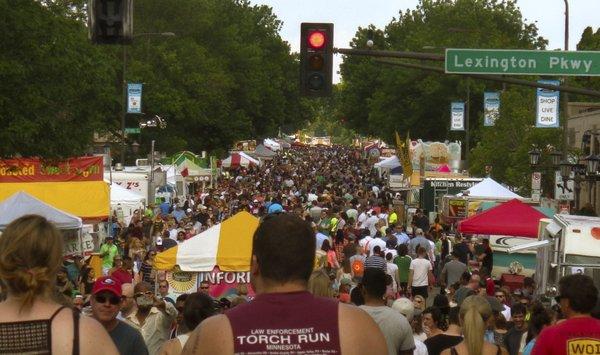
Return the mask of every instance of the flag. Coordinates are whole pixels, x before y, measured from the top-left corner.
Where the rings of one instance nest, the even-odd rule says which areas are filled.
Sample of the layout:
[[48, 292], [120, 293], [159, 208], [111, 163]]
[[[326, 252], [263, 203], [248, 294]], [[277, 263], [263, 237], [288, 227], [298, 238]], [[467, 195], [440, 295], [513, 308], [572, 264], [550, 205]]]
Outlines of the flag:
[[189, 171], [187, 167], [185, 167], [181, 172], [181, 176], [183, 177], [187, 177], [189, 175]]

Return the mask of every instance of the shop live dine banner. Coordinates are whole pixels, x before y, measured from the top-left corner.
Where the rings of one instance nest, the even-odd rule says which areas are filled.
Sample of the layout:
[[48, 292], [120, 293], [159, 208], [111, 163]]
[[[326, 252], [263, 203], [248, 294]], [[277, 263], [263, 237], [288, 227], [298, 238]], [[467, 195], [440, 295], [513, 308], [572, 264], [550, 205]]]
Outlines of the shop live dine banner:
[[59, 162], [44, 161], [37, 158], [27, 158], [0, 160], [0, 202], [18, 192], [23, 191], [54, 207], [87, 220], [94, 220], [106, 218], [109, 212], [109, 204], [110, 200], [108, 184], [103, 181], [103, 156], [98, 156], [65, 159]]

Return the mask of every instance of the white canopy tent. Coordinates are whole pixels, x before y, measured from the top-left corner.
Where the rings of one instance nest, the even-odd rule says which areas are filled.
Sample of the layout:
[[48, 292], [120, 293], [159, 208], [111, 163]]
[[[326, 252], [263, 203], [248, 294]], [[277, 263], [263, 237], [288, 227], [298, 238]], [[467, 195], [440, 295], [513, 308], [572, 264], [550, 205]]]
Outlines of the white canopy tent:
[[30, 195], [23, 191], [20, 191], [0, 203], [0, 230], [4, 230], [11, 222], [25, 215], [34, 214], [42, 216], [51, 222], [59, 229], [65, 230], [72, 229], [81, 229], [83, 225], [82, 219], [78, 217], [58, 209]]
[[394, 155], [385, 159], [373, 165], [377, 168], [384, 168], [393, 169], [398, 167], [401, 166], [401, 163], [397, 157], [397, 156]]
[[118, 217], [122, 212], [122, 217], [126, 225], [128, 225], [135, 210], [140, 210], [144, 208], [144, 198], [117, 184], [114, 183], [110, 185], [111, 213], [112, 215], [112, 210], [116, 210]]
[[236, 152], [227, 158], [222, 161], [221, 165], [223, 168], [227, 168], [239, 166], [246, 167], [253, 165], [260, 166], [260, 160], [255, 159], [248, 155], [243, 152]]
[[265, 138], [263, 142], [264, 146], [274, 151], [278, 151], [278, 150], [282, 149], [282, 148], [281, 144], [274, 140], [269, 138]]
[[466, 193], [460, 193], [456, 196], [462, 196], [475, 197], [497, 199], [524, 199], [524, 198], [516, 194], [494, 180], [490, 178], [486, 178], [479, 183], [466, 190]]

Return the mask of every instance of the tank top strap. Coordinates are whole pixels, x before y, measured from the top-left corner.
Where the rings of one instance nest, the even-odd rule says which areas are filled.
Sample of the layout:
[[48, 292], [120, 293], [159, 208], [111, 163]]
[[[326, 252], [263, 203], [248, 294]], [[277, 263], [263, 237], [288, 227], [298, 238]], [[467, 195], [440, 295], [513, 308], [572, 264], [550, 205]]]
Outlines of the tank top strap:
[[184, 348], [189, 338], [189, 334], [181, 334], [176, 337], [179, 341], [182, 349]]
[[80, 319], [80, 315], [79, 311], [75, 310], [73, 310], [73, 320], [74, 332], [73, 347], [72, 345], [73, 350], [72, 354], [75, 355], [80, 355], [80, 343], [79, 338], [80, 338], [79, 334], [80, 332], [79, 327]]
[[63, 306], [62, 306], [58, 308], [51, 316], [48, 320], [50, 322], [54, 321], [52, 320], [64, 309], [69, 307]]
[[496, 354], [499, 355], [501, 355], [501, 347], [499, 345], [495, 345], [497, 346], [497, 350]]
[[455, 347], [451, 347], [450, 351], [451, 355], [458, 355], [457, 351], [456, 351]]

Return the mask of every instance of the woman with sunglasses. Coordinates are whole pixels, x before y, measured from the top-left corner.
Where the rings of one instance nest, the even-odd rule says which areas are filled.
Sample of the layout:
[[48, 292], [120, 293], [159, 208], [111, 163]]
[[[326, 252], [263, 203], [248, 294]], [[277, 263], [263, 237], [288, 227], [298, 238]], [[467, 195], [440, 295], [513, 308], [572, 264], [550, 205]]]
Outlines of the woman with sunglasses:
[[15, 220], [8, 225], [0, 238], [0, 277], [7, 287], [8, 294], [6, 300], [0, 304], [0, 353], [63, 354], [118, 354], [116, 347], [103, 327], [97, 322], [55, 302], [54, 286], [57, 274], [62, 262], [63, 254], [63, 237], [56, 227], [43, 217], [36, 215], [26, 215]]

